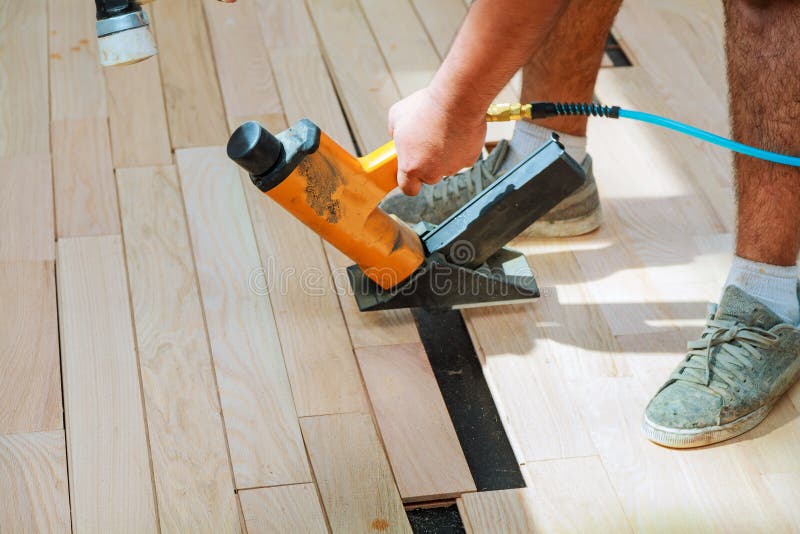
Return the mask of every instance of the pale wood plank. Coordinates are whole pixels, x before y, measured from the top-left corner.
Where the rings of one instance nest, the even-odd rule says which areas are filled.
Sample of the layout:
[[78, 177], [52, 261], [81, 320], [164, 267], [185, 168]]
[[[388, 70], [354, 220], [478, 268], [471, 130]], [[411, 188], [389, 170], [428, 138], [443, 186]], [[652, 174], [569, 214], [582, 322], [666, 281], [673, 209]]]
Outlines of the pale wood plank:
[[[99, 59], [95, 25], [95, 6], [82, 0], [48, 0], [50, 51], [50, 74], [51, 120], [103, 118], [108, 117], [105, 82]], [[41, 84], [41, 79], [34, 83]]]
[[[415, 13], [414, 9], [408, 1], [386, 0], [360, 0], [364, 13], [399, 90], [403, 97], [427, 86], [439, 66], [440, 59]], [[435, 5], [437, 12], [441, 10], [444, 5]]]
[[534, 492], [534, 497], [541, 502], [540, 506], [547, 506], [554, 511], [541, 526], [542, 530], [548, 532], [562, 531], [567, 532], [630, 532], [632, 528], [628, 524], [619, 501], [609, 481], [603, 465], [597, 456], [528, 463], [524, 470]]
[[172, 163], [172, 157], [158, 62], [157, 58], [150, 58], [139, 63], [116, 68], [108, 68], [104, 69], [108, 93], [109, 121], [113, 160], [115, 168], [161, 165], [168, 165]]
[[0, 522], [4, 532], [70, 532], [70, 507], [67, 477], [67, 466], [64, 430], [47, 432], [26, 433], [0, 437], [0, 492], [3, 496], [0, 506]]
[[117, 197], [111, 158], [111, 151], [107, 119], [103, 118], [59, 120], [52, 124], [53, 154], [53, 176], [56, 210], [56, 229], [58, 237], [69, 237], [116, 234], [120, 233]]
[[117, 236], [62, 238], [58, 241], [57, 282], [70, 489], [73, 529], [78, 532], [94, 531], [137, 532], [157, 530], [157, 521], [154, 506], [154, 494], [130, 310], [121, 238]]
[[311, 484], [296, 484], [296, 485], [261, 488], [240, 491], [238, 495], [249, 534], [269, 534], [278, 532], [315, 533], [324, 533], [328, 532], [325, 520], [315, 486]]
[[445, 57], [467, 12], [466, 5], [460, 0], [437, 0], [437, 2], [431, 2], [424, 0], [412, 0], [413, 5], [440, 57]]
[[[248, 177], [241, 175], [264, 268], [263, 275], [256, 279], [257, 286], [269, 293], [292, 387], [292, 391], [298, 415], [305, 416], [368, 410], [368, 405], [345, 322], [337, 298], [320, 238], [252, 185]], [[312, 292], [307, 288], [310, 280], [314, 282]]]
[[269, 53], [287, 121], [293, 123], [305, 117], [309, 117], [329, 136], [349, 152], [354, 153], [355, 148], [332, 83], [318, 47], [305, 47], [290, 47], [271, 49]]
[[61, 397], [61, 387], [54, 265], [49, 262], [36, 262], [0, 263], [0, 301], [7, 312], [0, 319], [0, 434], [56, 430], [63, 428]]
[[796, 472], [787, 472], [785, 473], [773, 473], [764, 475], [765, 482], [771, 495], [779, 504], [783, 515], [787, 517], [791, 531], [800, 531], [800, 509], [797, 505], [800, 500], [800, 473]]
[[55, 226], [53, 204], [52, 174], [49, 154], [13, 157], [8, 159], [0, 159], [0, 234], [0, 261], [51, 260], [55, 259]]
[[534, 497], [533, 491], [527, 488], [470, 493], [462, 496], [457, 503], [468, 533], [473, 534], [495, 533], [500, 534], [519, 534], [537, 532], [543, 517], [547, 519], [550, 511], [542, 507]]
[[210, 530], [216, 532], [238, 531], [239, 519], [215, 381], [176, 172], [172, 166], [118, 170], [118, 184], [134, 320], [139, 357], [161, 530], [169, 532]]
[[49, 110], [48, 73], [47, 0], [30, 0], [22, 2], [11, 0], [2, 0], [0, 4], [0, 79], [4, 81], [0, 86], [0, 159], [27, 154], [40, 154], [49, 152], [50, 141], [49, 130]]
[[262, 25], [264, 42], [268, 49], [291, 47], [301, 47], [305, 46], [317, 48], [317, 38], [313, 24], [303, 1], [268, 0], [254, 0], [258, 8], [259, 21]]
[[[182, 149], [176, 152], [203, 303], [233, 464], [236, 487], [243, 488], [303, 482], [309, 482], [311, 478], [292, 398], [305, 384], [294, 382], [291, 390], [281, 347], [283, 331], [277, 328], [268, 296], [258, 292], [253, 280], [261, 271], [261, 264], [237, 168], [227, 157], [223, 148]], [[316, 395], [316, 382], [305, 394]], [[340, 388], [341, 384], [334, 380], [328, 388]], [[329, 374], [323, 379], [331, 380], [334, 375]]]
[[275, 132], [286, 127], [280, 100], [272, 74], [266, 48], [263, 43], [261, 27], [258, 18], [258, 6], [252, 2], [241, 2], [233, 6], [214, 0], [205, 0], [204, 5], [229, 126], [232, 131], [245, 121], [252, 120], [260, 122], [269, 130]]
[[315, 23], [327, 62], [360, 148], [366, 153], [389, 140], [386, 120], [389, 108], [400, 96], [361, 10], [357, 0], [308, 0], [307, 5]]
[[404, 502], [425, 501], [450, 498], [476, 489], [475, 485], [435, 377], [423, 347], [420, 343], [364, 348], [355, 351], [391, 466]]
[[227, 127], [204, 15], [202, 3], [196, 0], [170, 0], [155, 3], [153, 8], [159, 51], [158, 57], [160, 66], [172, 147], [178, 148], [224, 144], [227, 140]]
[[325, 510], [333, 533], [370, 532], [377, 531], [410, 533], [411, 529], [389, 466], [375, 431], [371, 417], [365, 414], [337, 414], [301, 419], [302, 429]]

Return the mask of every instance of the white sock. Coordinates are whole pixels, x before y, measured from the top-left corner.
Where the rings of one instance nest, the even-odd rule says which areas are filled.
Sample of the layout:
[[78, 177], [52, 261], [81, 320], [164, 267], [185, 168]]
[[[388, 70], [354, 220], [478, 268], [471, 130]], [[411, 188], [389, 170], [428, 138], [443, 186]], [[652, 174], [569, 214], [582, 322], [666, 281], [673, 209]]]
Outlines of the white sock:
[[[537, 149], [550, 140], [553, 131], [543, 127], [527, 121], [518, 121], [515, 125], [513, 135], [509, 143], [509, 150], [501, 170], [504, 173], [532, 154]], [[586, 136], [577, 136], [556, 132], [562, 145], [564, 145], [566, 152], [580, 164], [586, 158]]]
[[763, 303], [771, 310], [787, 322], [794, 325], [800, 324], [800, 306], [797, 295], [798, 275], [798, 266], [778, 266], [751, 261], [734, 255], [732, 266], [724, 287], [734, 285], [740, 288]]

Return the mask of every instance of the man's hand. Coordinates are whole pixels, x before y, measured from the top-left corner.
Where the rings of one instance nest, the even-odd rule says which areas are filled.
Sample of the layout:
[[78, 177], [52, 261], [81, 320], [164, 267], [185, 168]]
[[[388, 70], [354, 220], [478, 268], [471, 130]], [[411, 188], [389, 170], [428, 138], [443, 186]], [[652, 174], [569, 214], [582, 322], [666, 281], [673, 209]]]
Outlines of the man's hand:
[[468, 106], [459, 106], [447, 97], [436, 93], [433, 88], [429, 87], [414, 93], [393, 105], [389, 112], [389, 131], [394, 140], [398, 156], [398, 184], [406, 195], [418, 195], [423, 184], [436, 184], [446, 175], [452, 174], [463, 168], [474, 164], [482, 149], [486, 133], [485, 110], [467, 112]]

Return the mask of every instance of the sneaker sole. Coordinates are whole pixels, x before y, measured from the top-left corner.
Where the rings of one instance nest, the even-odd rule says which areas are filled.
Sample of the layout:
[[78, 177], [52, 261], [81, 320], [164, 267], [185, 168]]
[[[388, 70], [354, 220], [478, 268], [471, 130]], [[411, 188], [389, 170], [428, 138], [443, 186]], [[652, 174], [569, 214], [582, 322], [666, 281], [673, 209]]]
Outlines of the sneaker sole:
[[587, 215], [571, 219], [552, 221], [541, 220], [536, 222], [521, 233], [521, 237], [536, 238], [571, 237], [583, 235], [591, 232], [597, 229], [602, 223], [602, 210], [598, 207]]
[[661, 426], [650, 421], [645, 414], [642, 424], [643, 433], [650, 441], [666, 447], [679, 449], [700, 447], [724, 441], [740, 435], [752, 429], [763, 421], [770, 412], [776, 402], [772, 402], [742, 417], [724, 425], [709, 427], [701, 429], [678, 429]]

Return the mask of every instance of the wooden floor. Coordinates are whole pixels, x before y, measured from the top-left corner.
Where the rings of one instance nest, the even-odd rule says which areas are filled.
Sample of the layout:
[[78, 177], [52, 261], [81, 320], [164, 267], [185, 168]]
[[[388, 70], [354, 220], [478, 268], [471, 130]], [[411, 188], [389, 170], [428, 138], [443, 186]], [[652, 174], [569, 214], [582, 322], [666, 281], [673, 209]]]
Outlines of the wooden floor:
[[[638, 429], [643, 408], [702, 325], [706, 302], [717, 297], [731, 257], [733, 211], [729, 153], [633, 122], [592, 121], [588, 139], [606, 215], [602, 229], [588, 236], [566, 240], [519, 241], [537, 274], [544, 295], [537, 303], [469, 311], [464, 315], [528, 488], [478, 493], [409, 312], [360, 314], [344, 290], [346, 259], [262, 196], [224, 155], [230, 129], [251, 118], [276, 131], [308, 116], [348, 150], [368, 151], [387, 141], [386, 116], [389, 105], [428, 83], [467, 9], [463, 0], [244, 0], [228, 5], [212, 0], [158, 0], [149, 9], [161, 54], [136, 66], [102, 70], [97, 61], [93, 5], [86, 0], [0, 0], [0, 532], [410, 532], [403, 506], [456, 499], [468, 532], [707, 532], [800, 531], [800, 389], [796, 386], [759, 428], [725, 445], [677, 453], [648, 443]], [[613, 30], [634, 66], [602, 69], [596, 92], [601, 101], [680, 118], [719, 133], [728, 131], [720, 4], [714, 0], [627, 0]], [[498, 100], [515, 100], [520, 80], [514, 79]], [[491, 138], [507, 135], [512, 125], [492, 125]]]

